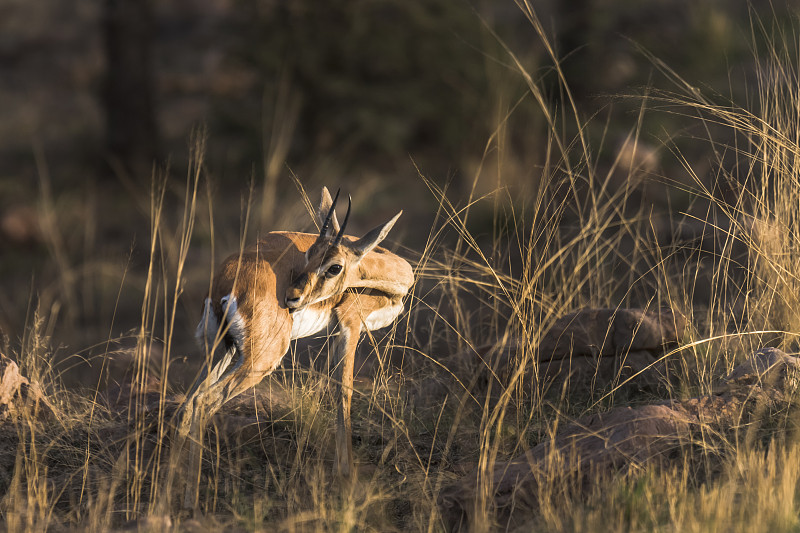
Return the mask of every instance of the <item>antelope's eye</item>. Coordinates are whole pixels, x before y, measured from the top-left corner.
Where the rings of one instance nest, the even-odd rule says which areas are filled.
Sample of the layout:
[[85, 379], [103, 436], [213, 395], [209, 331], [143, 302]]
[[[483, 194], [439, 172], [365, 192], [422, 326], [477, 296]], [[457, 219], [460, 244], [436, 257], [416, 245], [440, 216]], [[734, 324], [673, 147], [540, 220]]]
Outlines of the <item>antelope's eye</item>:
[[342, 265], [338, 264], [333, 264], [327, 269], [326, 274], [326, 275], [331, 276], [335, 276], [341, 273], [342, 269]]

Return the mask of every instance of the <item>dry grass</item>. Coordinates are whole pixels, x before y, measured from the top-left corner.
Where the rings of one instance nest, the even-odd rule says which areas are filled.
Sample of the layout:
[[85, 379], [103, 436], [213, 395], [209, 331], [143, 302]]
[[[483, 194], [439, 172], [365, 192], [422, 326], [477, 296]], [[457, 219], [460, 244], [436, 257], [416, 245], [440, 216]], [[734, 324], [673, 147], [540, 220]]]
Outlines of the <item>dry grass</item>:
[[[179, 324], [185, 284], [203, 285], [191, 256], [198, 227], [213, 248], [219, 241], [211, 190], [203, 171], [204, 136], [197, 136], [178, 216], [167, 208], [174, 185], [159, 177], [147, 202], [149, 258], [143, 276], [130, 282], [142, 287], [140, 327], [127, 339], [98, 338], [94, 357], [103, 362], [116, 344], [127, 342], [132, 384], [121, 404], [111, 408], [102, 401], [100, 382], [91, 391], [65, 388], [49, 340], [56, 320], [74, 324], [80, 293], [102, 291], [90, 277], [104, 266], [92, 258], [73, 259], [59, 226], [59, 212], [44, 187], [44, 231], [59, 274], [50, 304], [29, 312], [25, 337], [10, 348], [26, 374], [41, 384], [56, 413], [45, 417], [31, 410], [0, 428], [2, 519], [9, 530], [77, 529], [108, 530], [135, 520], [145, 530], [170, 526], [293, 531], [440, 531], [443, 527], [436, 503], [439, 490], [474, 468], [480, 471], [475, 530], [492, 529], [490, 476], [495, 466], [549, 437], [578, 415], [660, 399], [709, 394], [717, 379], [758, 346], [769, 343], [794, 350], [800, 328], [800, 148], [798, 74], [785, 42], [775, 41], [773, 62], [764, 69], [754, 109], [711, 103], [673, 73], [678, 91], [642, 99], [641, 116], [651, 104], [705, 124], [709, 133], [725, 126], [734, 142], [705, 139], [719, 156], [714, 173], [737, 187], [724, 196], [684, 159], [692, 184], [681, 185], [697, 198], [689, 216], [666, 219], [631, 201], [641, 180], [668, 181], [642, 172], [621, 157], [602, 166], [564, 84], [565, 104], [554, 112], [531, 74], [508, 52], [548, 122], [544, 162], [531, 184], [507, 186], [502, 174], [516, 165], [504, 142], [504, 127], [515, 109], [500, 114], [465, 202], [452, 204], [447, 192], [418, 172], [439, 208], [423, 248], [403, 251], [414, 260], [417, 280], [405, 313], [391, 330], [375, 332], [363, 341], [361, 354], [369, 363], [354, 396], [354, 446], [360, 467], [357, 484], [345, 491], [332, 476], [334, 407], [326, 347], [311, 343], [289, 353], [286, 360], [309, 359], [311, 364], [293, 364], [223, 410], [207, 431], [199, 524], [181, 512], [166, 480], [182, 476], [181, 466], [168, 463], [171, 416], [179, 399], [169, 385], [185, 371], [173, 341], [191, 336]], [[559, 486], [545, 487], [529, 528], [548, 531], [649, 530], [692, 531], [797, 531], [800, 459], [792, 412], [764, 417], [756, 438], [698, 439], [687, 458], [670, 469], [645, 468], [632, 475], [601, 478], [588, 494], [568, 495]], [[680, 348], [667, 354], [678, 374], [666, 389], [631, 395], [619, 380], [573, 389], [542, 377], [536, 364], [539, 340], [559, 316], [584, 307], [671, 307], [684, 313], [693, 325]], [[512, 373], [502, 380], [480, 380], [448, 366], [452, 354], [471, 357], [486, 343], [513, 349]], [[663, 234], [699, 220], [710, 237], [684, 242]], [[270, 198], [277, 182], [271, 161], [262, 196]], [[250, 239], [248, 203], [238, 242]], [[279, 226], [297, 213], [266, 213]], [[285, 149], [279, 139], [273, 139], [269, 157]], [[423, 385], [449, 384], [440, 396]], [[528, 10], [532, 24], [546, 42], [534, 13]], [[627, 140], [635, 146], [640, 136], [636, 126]], [[726, 164], [731, 153], [738, 159], [734, 171]], [[496, 179], [497, 187], [486, 187], [487, 175]]]

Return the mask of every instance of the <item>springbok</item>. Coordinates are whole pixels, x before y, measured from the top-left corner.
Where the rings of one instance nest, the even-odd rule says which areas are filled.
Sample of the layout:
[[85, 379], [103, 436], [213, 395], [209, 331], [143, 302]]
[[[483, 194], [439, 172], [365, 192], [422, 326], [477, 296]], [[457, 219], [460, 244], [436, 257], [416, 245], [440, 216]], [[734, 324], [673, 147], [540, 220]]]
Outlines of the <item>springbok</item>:
[[350, 213], [350, 202], [341, 228], [335, 213], [339, 192], [333, 200], [324, 186], [318, 213], [319, 235], [296, 232], [270, 232], [251, 247], [225, 260], [213, 280], [196, 334], [207, 355], [207, 364], [185, 399], [177, 431], [182, 443], [191, 433], [193, 453], [190, 463], [190, 479], [184, 495], [184, 507], [196, 507], [200, 465], [202, 430], [205, 420], [230, 399], [257, 384], [277, 367], [288, 350], [291, 340], [309, 336], [333, 327], [339, 332], [333, 348], [337, 358], [336, 472], [343, 478], [350, 479], [353, 467], [353, 459], [350, 416], [355, 352], [361, 333], [390, 325], [403, 309], [403, 300], [414, 281], [412, 269], [407, 261], [379, 246], [403, 211], [358, 239], [344, 234]]

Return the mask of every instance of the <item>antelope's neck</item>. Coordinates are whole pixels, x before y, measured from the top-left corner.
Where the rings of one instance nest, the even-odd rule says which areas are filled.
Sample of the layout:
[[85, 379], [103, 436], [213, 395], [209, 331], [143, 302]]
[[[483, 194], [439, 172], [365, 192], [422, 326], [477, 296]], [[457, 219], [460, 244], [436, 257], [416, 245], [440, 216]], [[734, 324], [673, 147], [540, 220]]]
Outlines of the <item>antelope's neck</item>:
[[291, 340], [310, 336], [320, 332], [333, 325], [335, 321], [335, 318], [333, 309], [340, 298], [332, 298], [293, 311], [291, 315], [293, 322], [291, 333]]

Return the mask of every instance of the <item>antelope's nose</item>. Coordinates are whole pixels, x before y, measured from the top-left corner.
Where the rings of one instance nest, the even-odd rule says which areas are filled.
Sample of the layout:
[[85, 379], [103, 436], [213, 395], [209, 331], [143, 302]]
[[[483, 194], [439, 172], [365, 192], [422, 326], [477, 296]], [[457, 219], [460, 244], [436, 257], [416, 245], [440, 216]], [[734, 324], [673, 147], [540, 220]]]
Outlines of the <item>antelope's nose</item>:
[[285, 300], [285, 304], [287, 308], [293, 309], [299, 307], [301, 299], [299, 296], [295, 297], [296, 296], [286, 296]]

